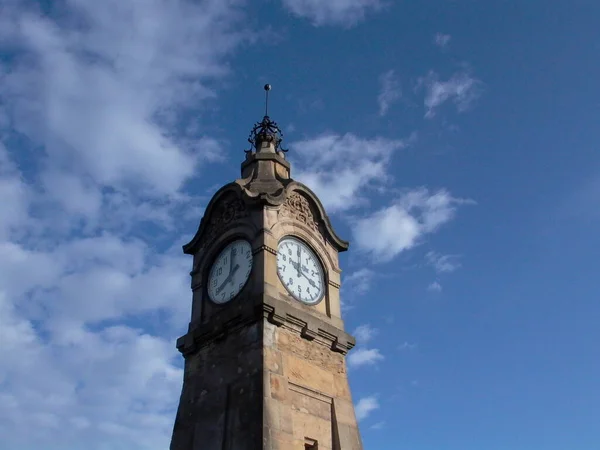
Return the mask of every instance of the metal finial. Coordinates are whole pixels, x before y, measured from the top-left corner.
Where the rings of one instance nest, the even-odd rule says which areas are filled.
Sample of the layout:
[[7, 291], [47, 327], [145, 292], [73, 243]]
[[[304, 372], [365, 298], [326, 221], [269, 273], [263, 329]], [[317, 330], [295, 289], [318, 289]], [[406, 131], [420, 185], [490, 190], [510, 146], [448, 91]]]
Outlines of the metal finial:
[[265, 84], [264, 87], [266, 97], [265, 98], [265, 116], [268, 116], [268, 96], [269, 92], [271, 89], [271, 85], [269, 84]]
[[287, 149], [282, 148], [280, 144], [283, 138], [283, 133], [275, 121], [272, 121], [268, 115], [268, 94], [271, 89], [271, 84], [265, 84], [264, 87], [266, 97], [265, 100], [265, 115], [261, 122], [257, 122], [250, 133], [248, 140], [252, 147], [248, 150], [244, 150], [247, 154], [253, 151], [253, 149], [257, 152], [260, 148], [260, 143], [264, 141], [274, 142], [273, 143], [277, 152], [287, 152]]

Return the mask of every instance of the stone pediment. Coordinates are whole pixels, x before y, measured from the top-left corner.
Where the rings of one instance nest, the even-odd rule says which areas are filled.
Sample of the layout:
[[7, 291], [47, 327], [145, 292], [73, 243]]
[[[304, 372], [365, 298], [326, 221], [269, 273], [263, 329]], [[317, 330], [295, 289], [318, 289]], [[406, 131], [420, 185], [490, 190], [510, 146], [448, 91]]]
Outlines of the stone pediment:
[[294, 220], [303, 224], [313, 231], [320, 232], [331, 245], [339, 252], [345, 251], [349, 248], [349, 243], [338, 236], [334, 230], [322, 204], [314, 192], [304, 184], [296, 181], [293, 181], [286, 186], [285, 195], [279, 209], [279, 216], [280, 220]]
[[237, 183], [233, 182], [224, 186], [215, 193], [206, 208], [196, 233], [191, 241], [183, 246], [183, 252], [190, 255], [202, 250], [213, 241], [230, 226], [249, 216], [248, 205], [242, 194], [242, 189]]
[[203, 249], [229, 227], [250, 215], [250, 210], [256, 210], [266, 207], [274, 207], [279, 209], [278, 220], [286, 220], [298, 222], [312, 231], [319, 233], [339, 252], [346, 251], [349, 245], [347, 241], [340, 238], [335, 232], [322, 204], [314, 192], [302, 183], [290, 179], [277, 196], [263, 195], [245, 184], [243, 178], [224, 186], [216, 192], [208, 204], [196, 234], [190, 242], [182, 247], [185, 254], [194, 254]]

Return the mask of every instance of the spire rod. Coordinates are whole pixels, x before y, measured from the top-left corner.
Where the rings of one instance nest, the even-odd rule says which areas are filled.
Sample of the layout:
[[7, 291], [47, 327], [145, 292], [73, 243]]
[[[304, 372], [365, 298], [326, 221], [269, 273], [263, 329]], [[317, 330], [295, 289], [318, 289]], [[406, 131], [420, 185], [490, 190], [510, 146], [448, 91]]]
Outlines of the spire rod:
[[264, 85], [265, 95], [265, 116], [268, 116], [268, 107], [269, 91], [271, 90], [271, 86], [270, 84], [266, 84]]

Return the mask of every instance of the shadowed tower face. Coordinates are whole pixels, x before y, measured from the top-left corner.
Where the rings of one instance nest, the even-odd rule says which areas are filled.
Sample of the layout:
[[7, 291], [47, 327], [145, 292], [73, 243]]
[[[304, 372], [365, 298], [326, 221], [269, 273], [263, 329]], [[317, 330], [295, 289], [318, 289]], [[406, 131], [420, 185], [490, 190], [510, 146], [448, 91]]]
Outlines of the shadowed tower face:
[[362, 448], [347, 378], [345, 355], [354, 345], [354, 338], [345, 332], [340, 309], [340, 271], [338, 253], [348, 249], [348, 243], [336, 236], [320, 201], [310, 188], [290, 178], [290, 165], [281, 146], [281, 131], [267, 115], [254, 127], [249, 140], [252, 146], [241, 166], [241, 177], [218, 190], [208, 205], [195, 236], [183, 251], [193, 256], [192, 285], [192, 312], [188, 332], [176, 342], [185, 359], [184, 380], [170, 450], [254, 450], [258, 449], [301, 450], [358, 450]]

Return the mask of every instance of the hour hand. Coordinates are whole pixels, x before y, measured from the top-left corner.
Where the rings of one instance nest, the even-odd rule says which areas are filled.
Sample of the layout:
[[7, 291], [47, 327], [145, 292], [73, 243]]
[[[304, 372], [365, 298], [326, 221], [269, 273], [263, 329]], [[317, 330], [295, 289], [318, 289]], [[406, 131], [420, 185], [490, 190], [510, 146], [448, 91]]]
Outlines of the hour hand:
[[224, 288], [228, 282], [232, 281], [233, 277], [235, 273], [239, 268], [239, 264], [236, 264], [232, 269], [225, 279], [217, 289], [217, 293], [221, 292]]

